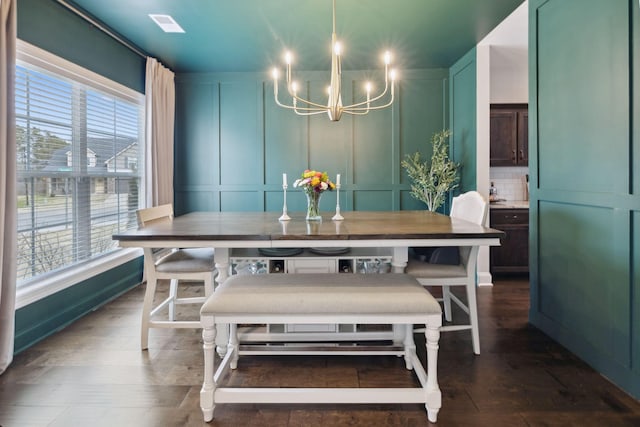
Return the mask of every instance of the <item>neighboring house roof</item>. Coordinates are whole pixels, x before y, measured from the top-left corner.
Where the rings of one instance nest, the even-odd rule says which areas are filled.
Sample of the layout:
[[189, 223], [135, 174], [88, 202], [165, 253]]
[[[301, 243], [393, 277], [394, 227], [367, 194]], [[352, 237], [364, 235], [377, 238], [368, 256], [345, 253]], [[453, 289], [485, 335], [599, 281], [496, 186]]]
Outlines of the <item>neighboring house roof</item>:
[[[87, 141], [87, 150], [94, 153], [96, 157], [95, 166], [88, 166], [88, 172], [91, 173], [107, 172], [107, 163], [119, 154], [131, 147], [132, 145], [137, 144], [137, 140], [133, 138], [123, 137], [115, 139], [115, 145], [112, 138], [89, 138]], [[49, 172], [70, 172], [71, 170], [67, 162], [67, 154], [70, 149], [70, 145], [59, 149], [53, 152], [46, 166], [40, 171]]]

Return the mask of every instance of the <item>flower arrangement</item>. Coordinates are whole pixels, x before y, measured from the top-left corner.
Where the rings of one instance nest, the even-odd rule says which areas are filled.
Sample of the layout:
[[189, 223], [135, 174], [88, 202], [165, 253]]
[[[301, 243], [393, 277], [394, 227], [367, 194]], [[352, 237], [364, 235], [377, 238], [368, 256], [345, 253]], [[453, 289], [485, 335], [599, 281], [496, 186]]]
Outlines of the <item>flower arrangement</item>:
[[326, 172], [321, 172], [307, 169], [302, 174], [300, 178], [293, 182], [293, 186], [302, 188], [307, 196], [307, 209], [306, 220], [311, 221], [321, 221], [319, 206], [320, 197], [325, 190], [331, 191], [336, 188], [336, 185], [330, 181]]
[[321, 172], [307, 169], [302, 173], [301, 178], [297, 179], [293, 184], [294, 187], [302, 187], [307, 194], [314, 192], [317, 193], [321, 193], [326, 190], [332, 191], [335, 187], [334, 183], [330, 181], [326, 172]]

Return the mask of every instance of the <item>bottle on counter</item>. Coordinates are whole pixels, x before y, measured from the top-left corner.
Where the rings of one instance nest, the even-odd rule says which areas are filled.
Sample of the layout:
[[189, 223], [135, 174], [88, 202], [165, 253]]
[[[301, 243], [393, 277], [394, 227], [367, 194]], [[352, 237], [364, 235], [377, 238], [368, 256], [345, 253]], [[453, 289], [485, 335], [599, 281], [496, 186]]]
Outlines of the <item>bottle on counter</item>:
[[498, 198], [497, 189], [494, 185], [494, 182], [491, 182], [490, 188], [489, 191], [489, 200], [492, 201], [496, 201]]

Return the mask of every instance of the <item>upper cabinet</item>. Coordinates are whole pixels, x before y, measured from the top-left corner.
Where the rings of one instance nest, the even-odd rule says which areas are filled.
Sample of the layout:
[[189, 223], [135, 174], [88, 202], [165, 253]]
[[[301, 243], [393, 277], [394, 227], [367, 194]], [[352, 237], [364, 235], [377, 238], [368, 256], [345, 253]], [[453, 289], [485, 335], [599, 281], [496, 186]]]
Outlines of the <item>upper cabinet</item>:
[[490, 112], [490, 166], [528, 166], [528, 104], [492, 104]]

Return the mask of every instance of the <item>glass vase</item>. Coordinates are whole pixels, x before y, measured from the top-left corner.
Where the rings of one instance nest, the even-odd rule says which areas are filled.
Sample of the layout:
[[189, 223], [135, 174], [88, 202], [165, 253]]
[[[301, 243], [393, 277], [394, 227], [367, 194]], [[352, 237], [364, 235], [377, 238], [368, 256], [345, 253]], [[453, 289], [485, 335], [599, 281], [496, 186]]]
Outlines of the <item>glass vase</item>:
[[321, 221], [322, 217], [321, 219], [319, 204], [321, 197], [322, 193], [320, 192], [311, 191], [306, 193], [307, 201], [307, 208], [306, 221]]

